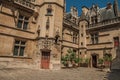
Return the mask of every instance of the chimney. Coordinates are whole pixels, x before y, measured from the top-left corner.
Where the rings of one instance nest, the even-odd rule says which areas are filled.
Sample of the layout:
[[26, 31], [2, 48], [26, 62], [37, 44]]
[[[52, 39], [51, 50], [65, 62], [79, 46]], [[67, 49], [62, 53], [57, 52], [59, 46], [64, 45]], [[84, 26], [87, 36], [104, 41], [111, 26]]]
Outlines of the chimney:
[[112, 8], [112, 4], [109, 2], [107, 5], [106, 9], [111, 9]]

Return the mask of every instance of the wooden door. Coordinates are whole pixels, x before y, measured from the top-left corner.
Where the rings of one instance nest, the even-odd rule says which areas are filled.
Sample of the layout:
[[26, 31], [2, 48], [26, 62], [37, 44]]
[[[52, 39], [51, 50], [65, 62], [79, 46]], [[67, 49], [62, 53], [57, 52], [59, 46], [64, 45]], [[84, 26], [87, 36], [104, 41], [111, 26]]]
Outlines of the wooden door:
[[41, 66], [42, 69], [49, 69], [50, 59], [50, 52], [42, 52], [42, 53]]

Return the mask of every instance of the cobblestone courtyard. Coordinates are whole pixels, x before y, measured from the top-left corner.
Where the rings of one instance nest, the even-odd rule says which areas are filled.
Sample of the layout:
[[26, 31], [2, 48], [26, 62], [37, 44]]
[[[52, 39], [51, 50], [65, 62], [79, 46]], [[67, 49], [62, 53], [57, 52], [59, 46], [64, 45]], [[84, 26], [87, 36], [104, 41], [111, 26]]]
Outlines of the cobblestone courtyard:
[[[0, 69], [0, 80], [116, 80], [120, 80], [119, 78], [115, 78], [117, 79], [114, 78], [118, 76], [117, 75], [107, 75], [110, 74], [102, 71], [97, 70], [99, 69], [87, 68], [82, 68], [70, 69], [54, 70], [55, 71], [49, 70], [40, 70], [24, 69], [20, 69], [16, 68], [18, 69]], [[113, 77], [110, 79], [109, 79], [110, 77], [111, 76]]]

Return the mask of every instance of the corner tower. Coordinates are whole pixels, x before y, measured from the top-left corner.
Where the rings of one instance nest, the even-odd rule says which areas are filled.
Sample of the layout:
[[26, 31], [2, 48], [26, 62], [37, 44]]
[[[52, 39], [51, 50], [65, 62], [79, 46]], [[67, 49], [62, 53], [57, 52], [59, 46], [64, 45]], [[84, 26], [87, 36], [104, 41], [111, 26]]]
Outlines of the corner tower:
[[39, 57], [36, 59], [41, 62], [38, 63], [38, 64], [40, 68], [45, 69], [60, 69], [61, 65], [60, 67], [61, 57], [61, 46], [62, 30], [63, 22], [64, 6], [64, 0], [40, 0], [36, 1], [38, 13], [39, 13], [39, 16], [37, 20], [38, 31], [37, 29], [38, 35], [37, 41]]

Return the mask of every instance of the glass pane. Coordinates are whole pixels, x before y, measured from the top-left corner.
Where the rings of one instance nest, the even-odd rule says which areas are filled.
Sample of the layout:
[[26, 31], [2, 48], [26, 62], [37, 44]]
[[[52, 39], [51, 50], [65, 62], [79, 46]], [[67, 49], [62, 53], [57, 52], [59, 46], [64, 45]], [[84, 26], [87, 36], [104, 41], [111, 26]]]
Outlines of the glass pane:
[[92, 42], [93, 45], [94, 43], [94, 38], [91, 38]]
[[18, 50], [19, 48], [20, 47], [16, 46], [14, 48], [14, 54], [12, 55], [17, 56], [18, 56]]
[[24, 17], [25, 16], [19, 15], [19, 19], [23, 19]]
[[95, 34], [95, 37], [98, 37], [98, 34]]
[[25, 45], [26, 42], [25, 41], [21, 41], [21, 45]]
[[17, 28], [22, 28], [22, 21], [20, 20], [18, 20]]
[[20, 47], [20, 51], [19, 56], [23, 56], [24, 55], [24, 51], [25, 47]]
[[93, 36], [95, 35], [91, 34], [91, 38], [95, 37]]
[[95, 38], [96, 43], [98, 43], [98, 37]]
[[26, 18], [24, 19], [28, 21], [30, 19], [28, 17], [24, 17]]
[[28, 22], [24, 22], [23, 29], [26, 30], [28, 25]]
[[20, 44], [20, 41], [17, 41], [16, 39], [15, 44]]

